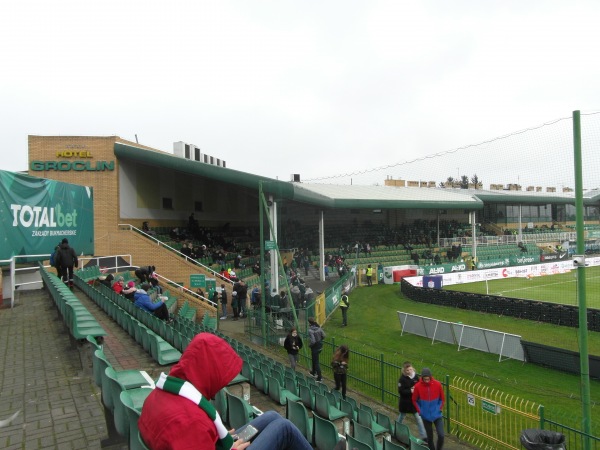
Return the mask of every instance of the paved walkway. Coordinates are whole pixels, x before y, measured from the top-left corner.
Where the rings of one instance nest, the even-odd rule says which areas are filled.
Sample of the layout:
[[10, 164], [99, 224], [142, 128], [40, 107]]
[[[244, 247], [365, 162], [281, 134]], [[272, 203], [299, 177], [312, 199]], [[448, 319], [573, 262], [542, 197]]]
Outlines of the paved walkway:
[[[91, 375], [90, 360], [83, 351], [83, 359], [77, 346], [73, 344], [52, 300], [45, 290], [17, 291], [14, 309], [10, 309], [10, 302], [6, 300], [0, 309], [0, 449], [100, 449], [102, 440], [108, 438], [101, 398], [100, 389], [95, 386]], [[146, 370], [154, 379], [163, 371], [168, 371], [168, 367], [158, 366], [144, 350], [125, 331], [76, 288], [75, 294], [108, 332], [103, 349], [108, 359], [117, 370], [128, 369]], [[252, 403], [262, 410], [273, 409], [285, 415], [285, 409], [251, 386], [250, 394]], [[249, 344], [243, 332], [244, 322], [221, 321], [222, 331]], [[448, 438], [445, 448], [449, 450], [467, 447]], [[110, 449], [126, 449], [128, 445], [112, 445]], [[325, 382], [331, 386], [330, 379]]]

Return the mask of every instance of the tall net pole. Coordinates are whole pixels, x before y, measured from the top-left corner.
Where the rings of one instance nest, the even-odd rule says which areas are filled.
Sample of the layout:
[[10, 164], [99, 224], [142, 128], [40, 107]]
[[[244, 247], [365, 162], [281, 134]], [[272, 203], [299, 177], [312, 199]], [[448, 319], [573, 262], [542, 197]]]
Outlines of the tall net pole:
[[580, 111], [573, 111], [574, 158], [575, 178], [576, 210], [577, 253], [581, 258], [577, 266], [577, 294], [579, 313], [579, 333], [580, 355], [581, 388], [582, 408], [582, 429], [585, 434], [583, 442], [585, 450], [590, 450], [591, 420], [590, 391], [588, 346], [587, 319], [586, 285], [585, 270], [585, 248], [584, 223], [582, 167], [581, 130]]

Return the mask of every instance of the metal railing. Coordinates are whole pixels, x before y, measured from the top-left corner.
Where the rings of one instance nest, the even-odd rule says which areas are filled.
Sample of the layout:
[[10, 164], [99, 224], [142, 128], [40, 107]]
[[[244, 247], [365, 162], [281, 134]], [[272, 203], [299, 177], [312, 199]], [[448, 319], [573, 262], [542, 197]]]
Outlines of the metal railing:
[[[534, 402], [519, 398], [463, 378], [446, 376], [438, 378], [445, 388], [447, 402], [444, 412], [447, 430], [461, 439], [485, 449], [521, 449], [519, 440], [522, 430], [530, 428], [545, 428], [565, 434], [567, 449], [583, 449], [582, 442], [587, 436], [592, 442], [592, 449], [600, 450], [600, 437], [586, 435], [581, 431], [567, 425], [544, 418], [544, 407]], [[382, 353], [370, 352], [352, 347], [351, 364], [347, 373], [348, 383], [355, 390], [381, 402], [396, 410], [398, 402], [397, 384], [404, 358], [400, 355], [389, 356]], [[320, 358], [322, 371], [324, 375], [333, 378], [332, 369], [328, 363], [339, 343], [333, 338], [323, 341], [323, 349]], [[305, 344], [299, 354], [299, 364], [307, 368], [311, 368], [311, 357], [307, 333], [303, 330], [299, 330]], [[269, 341], [281, 350], [282, 357], [285, 352], [276, 338]], [[272, 333], [281, 337], [283, 331], [278, 326]]]
[[32, 259], [38, 261], [42, 261], [50, 258], [50, 254], [43, 254], [39, 255], [16, 255], [8, 260], [0, 260], [0, 266], [3, 263], [9, 263], [10, 267], [10, 281], [11, 303], [11, 310], [14, 306], [15, 292], [20, 286], [43, 284], [42, 279], [20, 283], [16, 283], [16, 274], [19, 272], [29, 271], [28, 272], [34, 271], [35, 272], [39, 271], [39, 266], [35, 265], [17, 268], [16, 265], [18, 259]]
[[123, 228], [127, 228], [131, 231], [134, 231], [145, 236], [147, 238], [155, 242], [159, 247], [163, 247], [175, 253], [187, 261], [195, 265], [200, 267], [204, 270], [212, 273], [215, 277], [223, 282], [229, 282], [232, 286], [233, 282], [231, 280], [223, 279], [220, 274], [211, 268], [185, 255], [175, 248], [168, 245], [140, 229], [130, 224], [118, 224], [119, 227]]

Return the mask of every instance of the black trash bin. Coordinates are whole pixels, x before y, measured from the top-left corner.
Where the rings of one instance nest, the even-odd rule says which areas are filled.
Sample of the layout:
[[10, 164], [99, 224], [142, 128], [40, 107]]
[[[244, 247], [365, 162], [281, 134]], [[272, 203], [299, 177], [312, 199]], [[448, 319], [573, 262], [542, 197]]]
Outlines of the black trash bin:
[[522, 431], [520, 439], [523, 446], [528, 450], [555, 450], [566, 449], [565, 442], [565, 438], [564, 434], [558, 432], [536, 429], [527, 429]]

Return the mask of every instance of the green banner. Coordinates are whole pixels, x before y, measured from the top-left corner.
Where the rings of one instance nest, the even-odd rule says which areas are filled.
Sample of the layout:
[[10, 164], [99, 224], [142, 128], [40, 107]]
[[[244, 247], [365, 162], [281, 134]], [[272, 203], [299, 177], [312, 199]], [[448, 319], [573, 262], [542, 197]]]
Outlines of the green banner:
[[16, 255], [38, 255], [45, 254], [50, 255], [63, 238], [67, 238], [70, 246], [74, 248], [78, 255], [94, 255], [94, 229], [93, 196], [92, 188], [0, 170], [0, 260], [8, 259]]
[[204, 274], [191, 274], [190, 277], [190, 288], [205, 288], [206, 286], [206, 275]]
[[528, 254], [523, 254], [519, 256], [510, 256], [510, 261], [511, 265], [523, 265], [536, 264], [540, 263], [540, 255], [538, 254], [534, 255]]
[[476, 262], [476, 269], [488, 269], [500, 267], [507, 267], [511, 266], [511, 262], [509, 258], [500, 258], [496, 259], [492, 259], [481, 261]]

